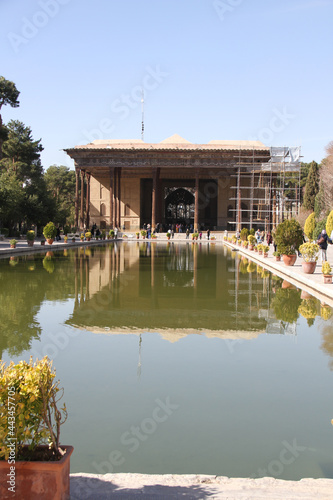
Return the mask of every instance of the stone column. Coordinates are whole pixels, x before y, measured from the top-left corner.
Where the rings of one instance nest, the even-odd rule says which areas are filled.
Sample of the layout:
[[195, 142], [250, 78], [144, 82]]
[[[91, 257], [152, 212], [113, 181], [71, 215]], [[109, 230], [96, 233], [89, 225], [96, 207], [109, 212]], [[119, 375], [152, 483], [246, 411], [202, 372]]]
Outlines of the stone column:
[[78, 228], [79, 222], [79, 168], [76, 167], [75, 172], [76, 185], [75, 186], [75, 224], [76, 228]]
[[118, 192], [117, 173], [117, 168], [114, 168], [113, 177], [114, 198], [114, 227], [117, 226], [118, 214], [118, 202], [117, 204], [118, 197], [117, 190]]
[[118, 194], [118, 226], [120, 230], [121, 228], [121, 169], [122, 168], [118, 167], [118, 190], [117, 188]]
[[84, 225], [84, 185], [85, 171], [81, 170], [81, 197], [80, 216], [80, 228], [83, 229]]
[[195, 176], [195, 205], [194, 224], [194, 231], [196, 232], [198, 231], [199, 217], [199, 169], [196, 169]]
[[152, 208], [151, 227], [152, 231], [155, 229], [156, 225], [156, 211], [157, 191], [157, 168], [153, 168], [153, 173], [152, 171], [153, 176], [153, 180], [152, 197]]
[[86, 225], [87, 229], [89, 229], [90, 221], [90, 184], [91, 174], [87, 172], [86, 176], [87, 180], [86, 202]]
[[110, 228], [113, 228], [114, 226], [114, 167], [111, 167], [110, 170], [110, 188], [109, 192], [110, 196]]

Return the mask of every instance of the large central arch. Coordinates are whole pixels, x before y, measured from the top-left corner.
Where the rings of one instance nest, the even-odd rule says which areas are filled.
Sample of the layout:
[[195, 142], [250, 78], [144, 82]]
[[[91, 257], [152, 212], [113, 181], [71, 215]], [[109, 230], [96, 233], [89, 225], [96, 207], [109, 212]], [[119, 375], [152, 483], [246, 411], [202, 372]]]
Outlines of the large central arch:
[[193, 224], [194, 220], [195, 200], [194, 193], [192, 188], [185, 188], [181, 187], [181, 188], [170, 189], [166, 189], [165, 204], [165, 219], [168, 224], [177, 223], [189, 224]]

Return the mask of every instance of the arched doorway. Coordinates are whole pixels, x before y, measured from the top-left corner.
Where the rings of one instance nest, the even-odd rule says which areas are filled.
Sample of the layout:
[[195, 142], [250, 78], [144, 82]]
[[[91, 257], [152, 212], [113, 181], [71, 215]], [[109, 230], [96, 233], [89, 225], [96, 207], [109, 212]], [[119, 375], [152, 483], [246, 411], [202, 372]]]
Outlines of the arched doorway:
[[195, 202], [194, 193], [192, 188], [169, 188], [165, 200], [165, 219], [168, 224], [180, 223], [186, 225], [193, 224], [194, 220], [194, 212]]

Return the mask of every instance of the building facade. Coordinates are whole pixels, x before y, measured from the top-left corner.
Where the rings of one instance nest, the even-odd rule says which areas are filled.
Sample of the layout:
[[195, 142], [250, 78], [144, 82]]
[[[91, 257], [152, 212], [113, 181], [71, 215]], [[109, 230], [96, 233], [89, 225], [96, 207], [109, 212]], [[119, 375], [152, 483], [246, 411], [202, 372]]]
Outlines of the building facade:
[[[157, 223], [165, 228], [177, 223], [196, 228], [235, 229], [243, 226], [250, 228], [254, 225], [273, 227], [284, 214], [284, 198], [280, 180], [288, 174], [296, 175], [300, 168], [296, 148], [270, 148], [258, 141], [211, 141], [206, 144], [193, 144], [177, 135], [152, 145], [139, 140], [96, 140], [89, 144], [64, 150], [75, 161], [76, 181], [76, 205], [75, 209], [76, 225], [81, 228], [95, 224], [100, 228], [122, 227], [126, 230], [136, 230], [148, 223], [154, 228]], [[297, 210], [299, 195], [296, 187], [294, 201]]]

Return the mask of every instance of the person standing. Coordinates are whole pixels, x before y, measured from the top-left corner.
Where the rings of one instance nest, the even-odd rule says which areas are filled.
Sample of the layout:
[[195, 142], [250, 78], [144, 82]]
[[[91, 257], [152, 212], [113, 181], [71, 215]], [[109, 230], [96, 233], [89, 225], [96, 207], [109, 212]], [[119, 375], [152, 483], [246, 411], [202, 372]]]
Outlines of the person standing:
[[207, 238], [209, 241], [210, 237], [210, 229], [208, 229], [207, 232]]
[[323, 229], [317, 241], [317, 243], [321, 251], [321, 256], [322, 262], [327, 261], [327, 249], [328, 243], [332, 244], [332, 241], [328, 236], [325, 229]]

